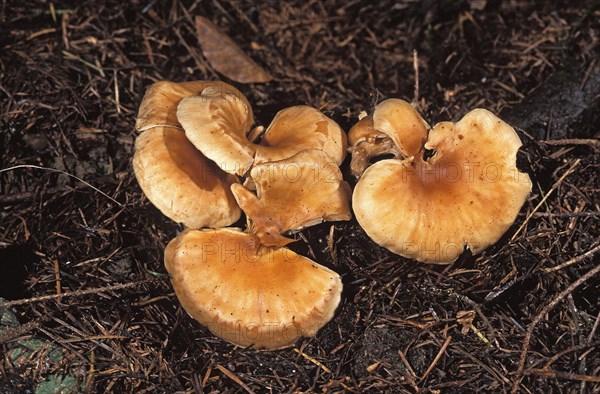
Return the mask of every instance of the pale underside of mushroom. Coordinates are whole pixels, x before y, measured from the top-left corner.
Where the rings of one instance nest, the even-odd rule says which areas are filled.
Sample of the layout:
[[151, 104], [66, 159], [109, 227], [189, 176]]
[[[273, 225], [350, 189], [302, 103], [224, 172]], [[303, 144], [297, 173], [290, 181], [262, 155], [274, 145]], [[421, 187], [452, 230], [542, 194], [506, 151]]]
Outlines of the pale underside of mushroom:
[[303, 151], [287, 159], [252, 166], [250, 175], [256, 188], [256, 194], [238, 184], [232, 186], [232, 191], [240, 206], [252, 222], [252, 230], [260, 239], [262, 244], [270, 246], [282, 246], [292, 241], [279, 235], [291, 231], [298, 231], [306, 227], [325, 221], [349, 220], [351, 216], [349, 202], [350, 192], [349, 185], [345, 182], [338, 166], [327, 154], [319, 150], [312, 149]]
[[299, 337], [311, 337], [332, 318], [341, 298], [342, 283], [338, 274], [285, 248], [274, 248], [260, 247], [258, 238], [235, 229], [204, 230], [186, 230], [169, 243], [165, 251], [165, 263], [178, 299], [189, 314], [207, 327], [216, 335], [235, 344], [260, 349], [276, 349], [292, 345]]
[[[516, 155], [521, 143], [514, 129], [487, 110], [477, 109], [467, 114], [458, 123], [442, 122], [431, 129], [424, 146], [420, 147], [415, 143], [405, 144], [408, 148], [402, 150], [408, 158], [401, 160], [391, 159], [377, 162], [366, 170], [357, 184], [353, 196], [353, 206], [357, 220], [374, 241], [395, 253], [424, 262], [447, 263], [455, 260], [467, 247], [476, 254], [498, 240], [512, 224], [531, 189], [531, 182], [528, 175], [519, 171], [516, 166]], [[383, 122], [393, 128], [397, 139], [403, 139], [403, 125], [393, 119]], [[433, 153], [432, 157], [424, 159], [423, 147]], [[414, 129], [406, 137], [415, 136]]]
[[[136, 130], [141, 131], [158, 126], [181, 128], [176, 112], [178, 105], [183, 98], [193, 96], [199, 96], [206, 88], [211, 88], [222, 96], [226, 94], [231, 94], [239, 98], [250, 109], [250, 105], [244, 95], [238, 90], [232, 86], [223, 82], [217, 81], [199, 81], [181, 82], [159, 81], [150, 86], [147, 90], [140, 105], [136, 121]], [[252, 119], [252, 113], [248, 116]]]
[[202, 155], [187, 139], [182, 131], [171, 127], [154, 127], [143, 132], [136, 138], [133, 165], [135, 175], [141, 188], [150, 201], [166, 216], [191, 228], [210, 227], [221, 227], [232, 224], [239, 219], [241, 212], [230, 190], [230, 186], [237, 181], [235, 177], [224, 173], [211, 161]]

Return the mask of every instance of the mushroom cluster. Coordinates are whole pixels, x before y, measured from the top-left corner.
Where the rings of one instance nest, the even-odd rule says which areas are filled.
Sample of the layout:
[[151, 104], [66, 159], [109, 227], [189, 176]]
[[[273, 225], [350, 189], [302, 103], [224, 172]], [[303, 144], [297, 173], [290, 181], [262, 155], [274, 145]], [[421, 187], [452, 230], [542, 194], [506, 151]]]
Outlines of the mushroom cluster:
[[[350, 190], [339, 169], [347, 148], [346, 135], [336, 123], [316, 109], [306, 106], [291, 107], [279, 112], [265, 131], [262, 127], [251, 128], [254, 122], [252, 109], [246, 97], [235, 88], [225, 83], [201, 81], [177, 83], [162, 81], [154, 84], [147, 90], [139, 109], [136, 127], [141, 133], [136, 139], [133, 166], [138, 183], [149, 200], [166, 216], [184, 225], [186, 229], [169, 243], [165, 251], [165, 264], [177, 296], [186, 311], [218, 336], [238, 345], [272, 349], [289, 346], [302, 336], [312, 336], [332, 318], [341, 296], [342, 284], [338, 274], [286, 248], [292, 240], [289, 234], [322, 221], [348, 220], [351, 216], [349, 204]], [[226, 227], [239, 220], [242, 211], [247, 215], [247, 231]]]
[[[423, 262], [436, 263], [449, 263], [458, 258], [466, 248], [477, 254], [497, 241], [512, 224], [531, 189], [531, 181], [528, 175], [519, 171], [516, 166], [516, 153], [522, 144], [514, 129], [485, 109], [474, 109], [457, 122], [440, 122], [431, 129], [410, 104], [398, 99], [388, 99], [377, 105], [370, 116], [365, 116], [350, 130], [348, 138], [352, 155], [351, 170], [359, 179], [352, 197], [353, 210], [360, 225], [375, 242], [397, 254]], [[394, 157], [370, 164], [371, 158], [382, 155]]]

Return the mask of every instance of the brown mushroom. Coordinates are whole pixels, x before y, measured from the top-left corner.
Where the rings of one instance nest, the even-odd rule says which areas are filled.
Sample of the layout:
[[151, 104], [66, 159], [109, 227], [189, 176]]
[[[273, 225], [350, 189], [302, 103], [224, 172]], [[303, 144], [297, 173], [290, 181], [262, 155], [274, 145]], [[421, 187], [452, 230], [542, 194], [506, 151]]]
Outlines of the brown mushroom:
[[[408, 103], [391, 108], [388, 100], [384, 111], [375, 110], [374, 128], [390, 136], [405, 159], [391, 159], [379, 161], [366, 170], [357, 184], [353, 196], [353, 208], [358, 221], [373, 240], [395, 253], [424, 262], [445, 263], [453, 261], [468, 247], [475, 253], [479, 253], [502, 236], [513, 222], [531, 189], [531, 182], [528, 175], [520, 172], [516, 167], [516, 153], [522, 144], [514, 129], [487, 110], [481, 109], [473, 110], [456, 123], [444, 122], [438, 124], [426, 134], [425, 122], [419, 122], [420, 116]], [[418, 145], [422, 129], [427, 137], [424, 144]]]
[[253, 123], [252, 110], [248, 103], [235, 94], [223, 93], [220, 89], [209, 87], [203, 91], [200, 95], [187, 97], [180, 102], [177, 109], [177, 117], [184, 129], [187, 137], [204, 155], [213, 161], [225, 172], [242, 176], [248, 171], [254, 160], [255, 146], [245, 137]]
[[352, 156], [350, 167], [351, 171], [356, 177], [360, 177], [370, 164], [369, 160], [374, 157], [380, 156], [386, 154], [391, 154], [396, 158], [404, 156], [398, 150], [390, 137], [374, 128], [373, 120], [372, 116], [363, 116], [350, 130], [348, 134], [349, 151]]
[[222, 169], [230, 174], [245, 175], [253, 163], [259, 164], [286, 159], [306, 149], [321, 149], [331, 157], [338, 165], [344, 160], [347, 143], [345, 134], [337, 124], [316, 109], [306, 106], [291, 107], [279, 112], [263, 135], [261, 142], [256, 145], [247, 138], [253, 120], [247, 103], [233, 94], [214, 95], [209, 87], [200, 96], [188, 97], [182, 100], [177, 109], [177, 117], [191, 142]]
[[185, 97], [201, 94], [208, 89], [221, 95], [237, 95], [243, 101], [247, 102], [244, 96], [235, 88], [222, 82], [197, 81], [177, 83], [167, 81], [155, 82], [147, 91], [141, 103], [135, 127], [142, 132], [136, 139], [133, 166], [135, 175], [144, 193], [155, 206], [166, 216], [191, 228], [210, 227], [221, 227], [231, 224], [239, 219], [241, 212], [230, 191], [230, 185], [236, 181], [235, 177], [223, 173], [216, 165], [201, 154], [186, 138], [177, 119], [176, 112], [179, 102]]
[[406, 157], [418, 154], [422, 150], [423, 144], [427, 138], [427, 131], [429, 127], [419, 114], [408, 102], [398, 99], [388, 99], [377, 105], [373, 113], [373, 125], [376, 130], [385, 134], [390, 137], [400, 152]]
[[[198, 96], [207, 88], [211, 88], [223, 97], [226, 94], [231, 94], [239, 98], [251, 110], [249, 103], [243, 94], [231, 85], [218, 81], [199, 81], [181, 82], [159, 81], [150, 86], [147, 90], [140, 105], [136, 122], [136, 129], [140, 131], [159, 126], [181, 128], [176, 112], [178, 105], [183, 98], [193, 96]], [[248, 117], [252, 118], [251, 111]]]
[[285, 248], [271, 248], [261, 247], [258, 238], [235, 229], [204, 230], [186, 230], [169, 243], [165, 251], [165, 265], [169, 273], [177, 296], [186, 311], [194, 318], [206, 326], [217, 336], [241, 346], [251, 346], [257, 349], [275, 349], [289, 346], [302, 336], [307, 337], [314, 336], [320, 328], [332, 318], [340, 301], [342, 284], [338, 274]]
[[259, 237], [263, 245], [272, 246], [282, 246], [292, 241], [279, 234], [302, 229], [324, 221], [350, 220], [351, 216], [349, 204], [350, 190], [348, 184], [344, 181], [340, 169], [324, 151], [312, 149], [302, 151], [285, 160], [254, 165], [250, 174], [256, 187], [256, 195], [239, 184], [232, 185], [232, 191], [240, 206], [252, 222], [252, 232]]
[[[253, 143], [261, 128], [250, 130], [253, 120], [251, 107], [243, 94], [227, 84], [198, 81], [178, 84], [168, 82], [156, 83], [146, 93], [139, 112], [137, 128], [142, 131], [136, 142], [133, 164], [135, 174], [144, 193], [165, 215], [190, 227], [223, 227], [236, 221], [241, 213], [232, 192], [246, 208], [251, 221], [248, 234], [235, 229], [207, 230], [200, 231], [188, 229], [169, 243], [165, 253], [165, 262], [178, 298], [187, 311], [217, 335], [239, 345], [272, 349], [290, 345], [301, 336], [312, 336], [331, 318], [339, 302], [342, 286], [340, 278], [336, 273], [280, 246], [290, 242], [280, 233], [298, 229], [321, 220], [341, 220], [349, 217], [349, 191], [336, 163], [343, 160], [346, 148], [345, 135], [337, 124], [315, 109], [303, 106], [280, 111], [258, 145]], [[237, 176], [247, 175], [246, 184], [255, 186], [258, 196], [237, 183]], [[272, 170], [279, 172], [272, 180], [268, 173]], [[294, 211], [284, 210], [291, 201]]]
[[133, 165], [135, 175], [141, 188], [150, 201], [166, 216], [191, 228], [210, 227], [221, 227], [232, 224], [239, 219], [241, 212], [229, 188], [237, 180], [234, 176], [223, 173], [214, 163], [203, 156], [187, 139], [182, 131], [171, 127], [153, 127], [143, 132], [136, 138]]
[[337, 123], [316, 109], [309, 106], [295, 106], [279, 111], [265, 132], [261, 141], [257, 148], [256, 163], [260, 164], [287, 159], [304, 150], [311, 149], [318, 149], [324, 152], [339, 166], [343, 161], [346, 154], [347, 140], [346, 135]]

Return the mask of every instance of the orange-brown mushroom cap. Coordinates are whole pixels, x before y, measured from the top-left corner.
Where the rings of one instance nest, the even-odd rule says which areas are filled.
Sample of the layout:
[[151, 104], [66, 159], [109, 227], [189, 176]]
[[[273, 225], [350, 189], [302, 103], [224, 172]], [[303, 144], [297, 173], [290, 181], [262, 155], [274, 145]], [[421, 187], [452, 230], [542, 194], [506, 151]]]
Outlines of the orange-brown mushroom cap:
[[387, 99], [376, 106], [372, 115], [361, 118], [351, 129], [348, 136], [350, 145], [349, 151], [352, 153], [351, 170], [355, 176], [360, 177], [369, 165], [369, 160], [373, 157], [389, 154], [401, 159], [417, 155], [422, 149], [427, 136], [428, 125], [414, 108], [408, 102], [398, 99]]
[[230, 190], [230, 185], [236, 182], [236, 177], [224, 173], [212, 162], [202, 155], [187, 139], [182, 131], [172, 127], [154, 127], [142, 132], [136, 139], [133, 166], [135, 175], [141, 188], [150, 201], [166, 216], [191, 228], [210, 227], [221, 227], [232, 224], [239, 219], [241, 212]]
[[[487, 110], [477, 109], [467, 114], [457, 123], [441, 122], [431, 130], [424, 147], [434, 152], [433, 156], [425, 160], [422, 154], [402, 160], [384, 160], [376, 163], [366, 170], [356, 186], [353, 196], [353, 206], [357, 220], [374, 241], [395, 253], [424, 262], [445, 263], [455, 260], [467, 246], [476, 254], [498, 240], [512, 224], [531, 189], [531, 182], [528, 175], [520, 172], [516, 167], [516, 155], [521, 143], [514, 129]], [[410, 142], [403, 150], [420, 151], [418, 147]], [[392, 118], [388, 123], [394, 127], [403, 127], [401, 122], [396, 124]]]
[[[232, 86], [226, 83], [218, 81], [200, 81], [180, 82], [160, 81], [153, 84], [147, 89], [140, 105], [136, 122], [136, 129], [140, 131], [159, 126], [181, 128], [176, 112], [178, 105], [183, 98], [193, 96], [198, 96], [207, 88], [211, 88], [215, 91], [219, 92], [221, 96], [228, 94], [234, 95], [244, 102], [249, 109], [250, 107], [248, 101], [242, 93]], [[250, 119], [253, 115], [250, 111]]]
[[418, 154], [427, 138], [427, 131], [429, 127], [416, 110], [406, 101], [392, 98], [383, 101], [376, 106], [372, 116], [374, 129], [385, 134], [391, 138], [401, 153], [408, 157]]
[[260, 247], [256, 237], [234, 229], [204, 230], [186, 230], [169, 243], [165, 251], [165, 264], [177, 296], [186, 311], [195, 319], [206, 326], [216, 335], [235, 344], [257, 348], [275, 349], [291, 345], [302, 336], [307, 337], [316, 335], [317, 331], [332, 318], [341, 298], [342, 283], [338, 274], [285, 248], [272, 248]]
[[252, 168], [250, 175], [256, 187], [256, 195], [238, 183], [232, 186], [232, 191], [241, 208], [252, 221], [253, 231], [261, 240], [262, 244], [270, 246], [282, 246], [290, 242], [288, 238], [280, 237], [281, 233], [298, 230], [325, 221], [348, 220], [352, 217], [349, 204], [350, 190], [348, 184], [344, 181], [340, 169], [327, 154], [319, 150], [312, 149], [302, 151], [288, 159], [256, 165]]
[[254, 160], [255, 148], [246, 137], [253, 122], [251, 109], [245, 100], [234, 94], [224, 93], [218, 89], [210, 87], [203, 91], [201, 95], [186, 97], [179, 104], [177, 110], [177, 117], [184, 129], [187, 137], [204, 155], [215, 162], [225, 172], [242, 176], [248, 171]]
[[338, 166], [342, 163], [346, 155], [347, 143], [346, 135], [337, 123], [316, 109], [309, 106], [300, 105], [288, 108], [278, 112], [265, 133], [257, 149], [255, 161], [259, 164], [287, 159], [304, 150], [311, 149], [318, 149], [324, 151]]
[[214, 161], [225, 171], [232, 174], [245, 175], [251, 165], [284, 160], [306, 149], [321, 149], [339, 165], [345, 157], [347, 144], [346, 136], [338, 124], [316, 109], [308, 106], [297, 106], [284, 109], [277, 114], [264, 134], [260, 143], [256, 144], [250, 141], [248, 137], [252, 120], [246, 107], [246, 102], [231, 94], [213, 96], [209, 87], [199, 96], [189, 97], [182, 100], [178, 107], [177, 116], [191, 142], [209, 158]]

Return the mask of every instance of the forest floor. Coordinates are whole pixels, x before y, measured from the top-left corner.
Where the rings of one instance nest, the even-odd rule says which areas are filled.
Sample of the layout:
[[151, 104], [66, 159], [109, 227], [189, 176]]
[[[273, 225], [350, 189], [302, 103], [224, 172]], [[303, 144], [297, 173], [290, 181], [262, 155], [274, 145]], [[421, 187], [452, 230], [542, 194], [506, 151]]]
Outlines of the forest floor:
[[[600, 392], [600, 224], [600, 1], [535, 1], [316, 1], [262, 2], [215, 0], [192, 2], [141, 0], [100, 2], [0, 2], [0, 298], [0, 393], [72, 391], [105, 392], [427, 392]], [[162, 261], [164, 247], [182, 229], [154, 208], [140, 191], [131, 168], [137, 110], [147, 86], [158, 80], [223, 80], [237, 86], [252, 103], [257, 124], [267, 125], [277, 111], [299, 103], [317, 107], [347, 130], [355, 123], [360, 112], [391, 96], [414, 102], [430, 125], [443, 120], [456, 120], [475, 107], [488, 108], [516, 127], [524, 143], [519, 153], [519, 166], [532, 177], [533, 190], [508, 234], [480, 255], [465, 254], [447, 266], [422, 264], [393, 254], [371, 241], [355, 221], [326, 223], [303, 230], [292, 248], [342, 274], [345, 290], [337, 315], [315, 337], [302, 340], [292, 348], [269, 352], [240, 348], [219, 339], [185, 313], [175, 296]], [[268, 83], [240, 84], [216, 72], [200, 48], [194, 19], [199, 14], [210, 20], [274, 78]], [[353, 186], [347, 159], [341, 168]]]

